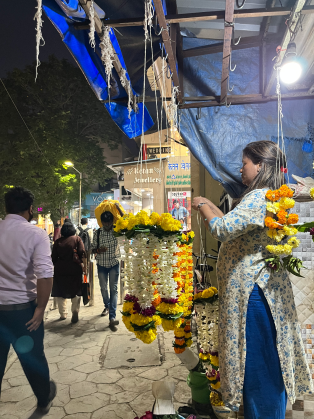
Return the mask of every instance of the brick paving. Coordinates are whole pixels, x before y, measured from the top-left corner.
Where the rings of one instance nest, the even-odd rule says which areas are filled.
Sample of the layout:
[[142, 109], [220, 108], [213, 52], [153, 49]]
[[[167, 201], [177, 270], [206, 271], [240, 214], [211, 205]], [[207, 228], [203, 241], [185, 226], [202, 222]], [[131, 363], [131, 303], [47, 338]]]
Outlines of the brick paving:
[[[78, 323], [73, 325], [70, 321], [71, 317], [70, 312], [66, 321], [59, 321], [59, 314], [57, 310], [48, 311], [45, 323], [45, 351], [49, 365], [51, 377], [57, 383], [58, 393], [49, 414], [43, 417], [51, 419], [133, 419], [137, 416], [142, 416], [146, 410], [151, 410], [154, 400], [151, 391], [153, 381], [166, 379], [170, 379], [176, 383], [175, 406], [186, 404], [191, 396], [189, 388], [186, 383], [186, 379], [188, 372], [173, 352], [172, 344], [173, 336], [171, 332], [161, 334], [160, 339], [163, 358], [161, 365], [156, 367], [144, 367], [107, 369], [102, 366], [102, 351], [106, 338], [114, 333], [109, 329], [109, 318], [100, 316], [103, 307], [97, 278], [95, 289], [95, 304], [91, 307], [87, 306], [81, 308]], [[14, 352], [9, 359], [2, 386], [2, 391], [0, 405], [0, 418], [5, 419], [35, 419], [39, 417], [33, 414], [36, 407], [36, 399]], [[134, 335], [123, 326], [120, 311], [122, 306], [118, 306], [117, 317], [120, 321], [117, 334], [125, 336], [126, 344]]]

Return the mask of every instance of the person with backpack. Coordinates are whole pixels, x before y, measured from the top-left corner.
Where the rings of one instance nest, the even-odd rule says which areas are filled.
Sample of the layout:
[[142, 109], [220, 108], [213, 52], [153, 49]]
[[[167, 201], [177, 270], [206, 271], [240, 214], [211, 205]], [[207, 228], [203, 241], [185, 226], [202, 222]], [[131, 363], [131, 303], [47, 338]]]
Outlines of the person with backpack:
[[[114, 218], [112, 212], [106, 211], [101, 214], [101, 221], [103, 226], [94, 233], [92, 247], [92, 251], [96, 256], [97, 267], [100, 286], [104, 304], [104, 309], [100, 316], [107, 316], [109, 313], [109, 327], [114, 332], [118, 330], [116, 326], [120, 323], [116, 318], [116, 314], [118, 294], [119, 264], [120, 253], [117, 239], [113, 233], [113, 222]], [[108, 279], [109, 281], [110, 297], [108, 293]]]
[[82, 218], [81, 221], [81, 226], [79, 226], [76, 230], [77, 235], [80, 237], [84, 245], [87, 263], [87, 266], [89, 263], [91, 254], [91, 250], [93, 239], [93, 230], [88, 225], [88, 219], [86, 218]]

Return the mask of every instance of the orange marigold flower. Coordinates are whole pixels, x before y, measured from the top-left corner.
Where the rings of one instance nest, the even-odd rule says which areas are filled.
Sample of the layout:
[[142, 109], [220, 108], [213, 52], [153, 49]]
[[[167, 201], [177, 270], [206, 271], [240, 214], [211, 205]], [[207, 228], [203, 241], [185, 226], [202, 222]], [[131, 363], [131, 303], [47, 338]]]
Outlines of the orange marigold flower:
[[280, 187], [279, 192], [281, 197], [285, 197], [292, 198], [293, 194], [293, 190], [292, 190], [285, 184]]
[[184, 345], [185, 341], [184, 337], [183, 339], [180, 339], [176, 338], [175, 341], [176, 344], [181, 346]]
[[287, 221], [288, 213], [286, 211], [282, 210], [280, 210], [277, 214], [278, 222], [283, 225], [287, 223]]
[[154, 253], [153, 257], [156, 261], [159, 257], [159, 255], [155, 254]]
[[268, 190], [266, 193], [266, 198], [273, 202], [278, 200], [279, 199], [281, 195], [279, 191], [280, 190]]
[[287, 223], [290, 224], [296, 224], [298, 222], [299, 218], [297, 214], [290, 214], [288, 217]]
[[180, 348], [174, 347], [174, 350], [176, 354], [179, 354], [184, 352], [185, 350], [185, 346], [184, 348]]
[[274, 229], [279, 228], [279, 226], [277, 222], [271, 217], [266, 217], [265, 220], [265, 226], [269, 228]]

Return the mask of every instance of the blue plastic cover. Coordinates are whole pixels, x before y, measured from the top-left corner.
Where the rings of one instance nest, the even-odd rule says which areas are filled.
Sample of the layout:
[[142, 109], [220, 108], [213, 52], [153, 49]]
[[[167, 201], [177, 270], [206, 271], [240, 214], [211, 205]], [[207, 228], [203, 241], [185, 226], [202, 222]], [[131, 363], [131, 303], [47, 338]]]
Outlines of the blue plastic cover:
[[[241, 167], [242, 151], [246, 144], [253, 141], [270, 140], [277, 142], [277, 101], [268, 103], [249, 105], [236, 105], [229, 108], [221, 107], [201, 108], [200, 120], [196, 119], [197, 109], [184, 109], [180, 110], [181, 120], [180, 127], [182, 136], [194, 156], [204, 165], [206, 169], [215, 180], [221, 183], [228, 193], [233, 197], [239, 196], [243, 190], [239, 171]], [[283, 127], [290, 182], [294, 183], [291, 173], [302, 177], [312, 176], [313, 172], [314, 108], [314, 100], [308, 99], [300, 100], [282, 100], [283, 116]], [[184, 96], [211, 96], [220, 95], [222, 53], [208, 55], [184, 59]], [[259, 93], [259, 48], [254, 48], [232, 51], [232, 66], [237, 65], [235, 71], [230, 73], [230, 88], [234, 85], [232, 94], [239, 95]], [[210, 41], [194, 38], [183, 38], [184, 49], [208, 45]], [[283, 86], [282, 92], [287, 93]]]
[[[105, 70], [100, 58], [99, 39], [95, 33], [96, 49], [96, 53], [91, 47], [89, 43], [88, 30], [76, 30], [74, 27], [75, 21], [84, 16], [77, 0], [43, 0], [43, 8], [48, 17], [58, 31], [61, 36], [63, 41], [71, 53], [73, 57], [85, 76], [90, 86], [99, 100], [108, 100], [108, 93]], [[138, 114], [132, 111], [130, 120], [128, 116], [127, 104], [115, 104], [113, 102], [111, 107], [104, 105], [113, 119], [122, 130], [129, 138], [133, 138], [142, 134], [142, 128], [143, 106], [141, 106]], [[122, 55], [118, 42], [113, 31], [111, 31], [110, 35], [112, 43], [121, 63], [122, 67], [127, 70]], [[151, 128], [154, 124], [152, 119], [146, 107], [144, 109], [144, 127], [145, 131]], [[119, 84], [116, 96], [111, 98], [112, 100], [127, 96], [125, 91]], [[73, 12], [76, 17], [73, 19]], [[126, 75], [129, 80], [128, 72]], [[118, 115], [119, 111], [122, 114]]]

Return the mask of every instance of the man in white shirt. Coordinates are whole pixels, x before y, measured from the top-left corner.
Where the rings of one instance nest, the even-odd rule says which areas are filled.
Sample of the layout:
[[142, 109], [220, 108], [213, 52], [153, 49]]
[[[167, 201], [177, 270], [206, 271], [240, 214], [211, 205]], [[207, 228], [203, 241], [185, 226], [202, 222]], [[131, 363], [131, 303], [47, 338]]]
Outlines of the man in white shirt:
[[16, 187], [9, 190], [5, 196], [5, 203], [7, 215], [4, 221], [0, 221], [0, 391], [11, 343], [16, 352], [26, 376], [38, 401], [36, 412], [46, 415], [49, 411], [56, 393], [56, 384], [50, 380], [49, 370], [43, 347], [44, 332], [43, 319], [45, 310], [52, 288], [53, 266], [51, 258], [49, 238], [47, 232], [29, 223], [33, 217], [33, 207], [34, 195], [29, 191], [20, 187]]

